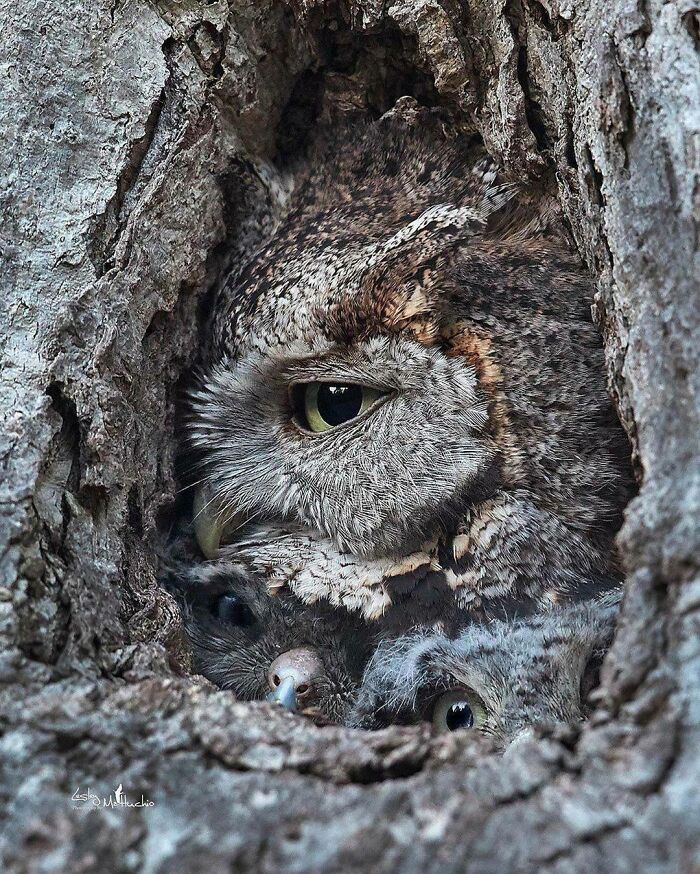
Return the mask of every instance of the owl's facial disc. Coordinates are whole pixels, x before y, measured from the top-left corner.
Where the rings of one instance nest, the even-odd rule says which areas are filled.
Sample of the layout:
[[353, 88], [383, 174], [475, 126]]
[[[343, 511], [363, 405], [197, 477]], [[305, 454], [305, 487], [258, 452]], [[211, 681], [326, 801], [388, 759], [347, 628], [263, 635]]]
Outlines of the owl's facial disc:
[[337, 550], [366, 558], [406, 555], [418, 551], [461, 517], [476, 495], [491, 491], [498, 476], [496, 447], [489, 429], [488, 401], [480, 389], [475, 369], [468, 361], [404, 336], [382, 336], [342, 346], [321, 339], [313, 347], [304, 342], [254, 351], [240, 360], [215, 366], [205, 386], [193, 399], [198, 415], [190, 439], [204, 457], [205, 484], [216, 499], [198, 497], [197, 535], [205, 555], [212, 557], [227, 536], [232, 544], [244, 542], [248, 532], [233, 530], [249, 519], [260, 525], [315, 532], [332, 541]]

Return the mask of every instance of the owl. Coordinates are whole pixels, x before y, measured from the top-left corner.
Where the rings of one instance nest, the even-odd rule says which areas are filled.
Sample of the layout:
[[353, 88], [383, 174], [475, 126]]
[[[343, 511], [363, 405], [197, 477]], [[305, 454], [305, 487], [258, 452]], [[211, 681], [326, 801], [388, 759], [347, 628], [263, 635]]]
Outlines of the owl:
[[600, 666], [613, 636], [618, 607], [608, 599], [578, 604], [561, 605], [547, 613], [509, 621], [497, 620], [483, 624], [471, 623], [454, 640], [430, 630], [415, 630], [390, 641], [381, 642], [365, 672], [363, 683], [346, 723], [356, 728], [375, 729], [389, 724], [430, 721], [438, 732], [477, 730], [493, 738], [501, 749], [541, 724], [580, 722], [588, 713], [590, 691], [597, 685]]
[[250, 578], [242, 567], [226, 562], [196, 566], [171, 562], [161, 581], [176, 598], [182, 610], [185, 630], [191, 646], [194, 670], [221, 688], [233, 691], [240, 700], [267, 700], [322, 722], [343, 723], [356, 696], [365, 665], [376, 648], [375, 632], [356, 616], [346, 617], [324, 604], [313, 607], [302, 604], [289, 592], [270, 597], [264, 582]]
[[214, 314], [211, 354], [190, 400], [186, 447], [196, 466], [195, 528], [205, 556], [241, 565], [272, 592], [288, 591], [306, 605], [325, 604], [397, 633], [427, 623], [447, 633], [465, 623], [537, 611], [614, 588], [620, 580], [612, 545], [630, 489], [628, 446], [607, 394], [602, 342], [590, 319], [593, 283], [569, 245], [555, 213], [539, 196], [500, 179], [493, 163], [476, 155], [474, 140], [453, 130], [439, 113], [405, 99], [378, 120], [353, 130], [338, 129], [298, 182], [286, 216], [268, 242], [223, 285]]

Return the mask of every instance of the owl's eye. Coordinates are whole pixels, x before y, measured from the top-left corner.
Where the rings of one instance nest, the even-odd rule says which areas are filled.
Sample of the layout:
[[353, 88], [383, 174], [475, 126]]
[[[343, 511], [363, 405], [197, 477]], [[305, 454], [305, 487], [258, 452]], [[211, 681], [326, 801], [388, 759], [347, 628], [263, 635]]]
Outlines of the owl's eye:
[[316, 382], [297, 385], [293, 391], [294, 406], [299, 423], [305, 428], [316, 433], [321, 433], [358, 417], [372, 407], [385, 393], [373, 388], [356, 384]]
[[228, 624], [240, 627], [248, 627], [254, 624], [256, 620], [253, 613], [246, 603], [237, 596], [229, 593], [220, 596], [212, 606], [212, 612], [217, 619]]
[[444, 694], [435, 702], [432, 719], [434, 727], [441, 732], [449, 732], [480, 727], [486, 719], [486, 711], [479, 698], [469, 690], [457, 689]]

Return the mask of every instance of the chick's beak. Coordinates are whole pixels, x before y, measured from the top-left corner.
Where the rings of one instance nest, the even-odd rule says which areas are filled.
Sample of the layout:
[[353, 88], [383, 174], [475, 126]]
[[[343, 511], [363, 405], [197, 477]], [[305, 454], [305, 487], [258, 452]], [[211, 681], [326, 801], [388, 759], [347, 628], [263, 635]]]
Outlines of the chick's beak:
[[322, 662], [315, 650], [307, 647], [302, 647], [285, 652], [272, 662], [268, 674], [268, 684], [271, 690], [266, 699], [270, 702], [281, 704], [284, 708], [292, 712], [296, 711], [299, 705], [306, 706], [313, 698], [317, 682], [325, 673]]
[[288, 676], [281, 681], [279, 685], [273, 688], [271, 692], [267, 695], [266, 700], [271, 703], [277, 703], [291, 712], [295, 712], [297, 707], [295, 681], [292, 676]]

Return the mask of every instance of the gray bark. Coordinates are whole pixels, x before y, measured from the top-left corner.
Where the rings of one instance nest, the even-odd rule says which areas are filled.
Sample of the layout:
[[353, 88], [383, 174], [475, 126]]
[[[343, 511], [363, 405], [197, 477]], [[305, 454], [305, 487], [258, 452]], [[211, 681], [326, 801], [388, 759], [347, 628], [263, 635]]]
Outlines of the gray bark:
[[[0, 806], [2, 871], [126, 871], [690, 871], [700, 869], [700, 472], [699, 268], [700, 170], [700, 8], [694, 0], [411, 0], [382, 2], [138, 0], [2, 1], [2, 318], [0, 589]], [[195, 358], [202, 333], [202, 306], [225, 266], [249, 252], [281, 208], [273, 192], [246, 184], [246, 163], [266, 164], [271, 183], [283, 179], [275, 158], [305, 110], [300, 95], [322, 87], [355, 107], [365, 101], [374, 112], [409, 86], [457, 112], [513, 172], [556, 190], [581, 252], [600, 280], [593, 311], [606, 339], [610, 387], [633, 444], [641, 485], [619, 538], [628, 578], [620, 632], [606, 662], [597, 713], [581, 731], [551, 731], [498, 757], [479, 738], [432, 738], [422, 729], [394, 728], [368, 735], [310, 724], [261, 704], [245, 705], [182, 672], [188, 662], [174, 605], [157, 587], [154, 568], [158, 526], [174, 503], [173, 435], [178, 379]], [[152, 808], [74, 810], [71, 795], [79, 787], [107, 796], [121, 783], [129, 798], [148, 797]], [[353, 69], [336, 60], [355, 53]]]

